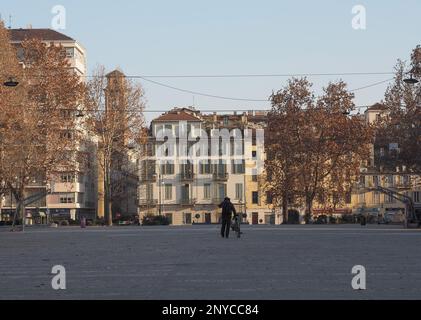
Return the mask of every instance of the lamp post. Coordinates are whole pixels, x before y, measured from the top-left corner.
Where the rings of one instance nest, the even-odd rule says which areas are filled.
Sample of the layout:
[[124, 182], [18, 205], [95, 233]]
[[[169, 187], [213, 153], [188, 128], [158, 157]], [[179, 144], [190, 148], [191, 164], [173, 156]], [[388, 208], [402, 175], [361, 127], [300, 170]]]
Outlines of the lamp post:
[[[13, 88], [18, 86], [19, 82], [13, 77], [9, 77], [9, 79], [4, 82], [3, 83], [4, 86], [7, 87]], [[24, 209], [23, 211], [22, 224], [22, 231], [24, 231], [24, 227], [26, 218], [26, 214]], [[11, 210], [12, 208], [12, 199], [11, 201]], [[12, 198], [12, 191], [11, 193], [11, 200]]]
[[408, 78], [403, 79], [403, 80], [406, 84], [410, 84], [413, 85], [418, 83], [420, 81], [418, 80], [414, 78], [413, 79], [413, 75], [414, 74], [410, 73], [410, 77]]
[[14, 79], [13, 77], [9, 77], [9, 79], [3, 83], [4, 86], [9, 87], [14, 87], [18, 86], [19, 82]]

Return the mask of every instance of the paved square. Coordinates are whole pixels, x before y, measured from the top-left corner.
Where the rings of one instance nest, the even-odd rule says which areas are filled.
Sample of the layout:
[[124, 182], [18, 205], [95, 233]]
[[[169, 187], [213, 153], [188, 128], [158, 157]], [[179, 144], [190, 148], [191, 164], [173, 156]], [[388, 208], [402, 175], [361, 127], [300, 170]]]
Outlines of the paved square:
[[[267, 299], [421, 299], [421, 230], [405, 230], [398, 226], [321, 225], [297, 226], [243, 226], [244, 236], [240, 238], [221, 239], [217, 225], [197, 226], [178, 227], [124, 227], [79, 229], [75, 228], [30, 228], [24, 233], [11, 233], [6, 229], [0, 229], [0, 299]], [[352, 275], [351, 270], [354, 265], [364, 265], [367, 272], [367, 291], [354, 291], [351, 286]], [[62, 265], [66, 268], [67, 290], [56, 291], [51, 288], [51, 270], [54, 265]]]

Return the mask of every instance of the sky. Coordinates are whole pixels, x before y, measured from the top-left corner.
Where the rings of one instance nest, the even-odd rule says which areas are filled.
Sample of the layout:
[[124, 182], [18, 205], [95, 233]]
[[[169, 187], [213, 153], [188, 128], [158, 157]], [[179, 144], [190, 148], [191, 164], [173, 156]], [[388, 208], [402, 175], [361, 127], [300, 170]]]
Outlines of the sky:
[[[383, 73], [392, 72], [398, 58], [408, 60], [412, 49], [421, 42], [421, 0], [394, 1], [376, 0], [357, 1], [347, 0], [293, 1], [265, 0], [256, 1], [218, 0], [139, 1], [125, 0], [116, 1], [98, 0], [36, 0], [1, 0], [0, 12], [7, 25], [11, 14], [13, 28], [24, 28], [31, 24], [33, 28], [51, 28], [54, 15], [51, 11], [54, 6], [61, 5], [66, 9], [66, 28], [60, 31], [79, 41], [87, 50], [88, 66], [90, 73], [99, 63], [109, 70], [119, 68], [128, 75], [154, 76], [250, 74], [369, 73]], [[286, 84], [288, 77], [208, 78], [181, 78], [148, 78], [170, 86], [191, 91], [213, 95], [243, 99], [266, 100], [272, 92], [280, 89]], [[268, 109], [271, 103], [265, 101], [251, 101], [220, 99], [178, 91], [141, 79], [147, 101], [148, 120], [158, 115], [150, 111], [163, 111], [178, 106], [194, 106], [201, 110], [237, 110]], [[392, 78], [390, 74], [375, 75], [309, 76], [317, 95], [331, 81], [342, 79], [348, 83], [349, 89], [356, 89]], [[355, 91], [355, 104], [360, 105], [370, 105], [382, 99], [388, 83]], [[366, 11], [366, 28], [357, 30], [352, 27], [352, 21], [356, 14], [351, 11], [355, 5], [363, 5]]]

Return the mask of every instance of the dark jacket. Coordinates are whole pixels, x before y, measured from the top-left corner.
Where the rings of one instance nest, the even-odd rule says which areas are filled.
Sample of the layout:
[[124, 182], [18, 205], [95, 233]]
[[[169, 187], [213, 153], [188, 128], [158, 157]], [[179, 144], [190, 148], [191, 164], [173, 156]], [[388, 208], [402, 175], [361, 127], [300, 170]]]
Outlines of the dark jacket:
[[230, 201], [224, 200], [219, 206], [219, 208], [222, 208], [222, 216], [231, 216], [232, 212], [235, 216], [236, 215], [236, 211], [234, 206]]

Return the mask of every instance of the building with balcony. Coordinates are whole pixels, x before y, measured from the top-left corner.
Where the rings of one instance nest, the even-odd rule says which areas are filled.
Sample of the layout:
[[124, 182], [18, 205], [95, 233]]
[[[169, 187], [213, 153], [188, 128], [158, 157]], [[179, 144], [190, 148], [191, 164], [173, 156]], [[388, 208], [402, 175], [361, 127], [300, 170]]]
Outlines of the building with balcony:
[[[97, 163], [97, 138], [88, 133], [81, 120], [72, 112], [63, 111], [63, 117], [76, 117], [76, 125], [74, 130], [65, 130], [61, 135], [62, 139], [76, 140], [74, 150], [68, 150], [84, 156], [86, 163], [79, 165], [75, 171], [65, 172], [59, 169], [47, 180], [44, 174], [37, 172], [25, 191], [26, 197], [40, 195], [39, 199], [26, 206], [27, 219], [29, 223], [44, 223], [48, 214], [53, 219], [76, 219], [82, 216], [89, 218], [95, 218], [97, 209], [98, 182]], [[10, 29], [10, 41], [16, 48], [19, 61], [23, 61], [24, 53], [21, 43], [28, 39], [39, 39], [48, 46], [53, 45], [61, 45], [70, 65], [71, 70], [80, 76], [80, 81], [85, 81], [87, 67], [86, 60], [86, 51], [79, 42], [64, 34], [50, 29]], [[0, 205], [2, 214], [2, 219], [7, 220], [13, 216], [16, 207], [16, 203], [11, 195], [6, 193], [2, 197]], [[51, 194], [44, 194], [48, 184], [51, 188]]]
[[[245, 143], [244, 134], [244, 129], [263, 128], [261, 123], [265, 123], [265, 115], [252, 113], [219, 115], [215, 114], [204, 114], [193, 108], [176, 108], [152, 120], [150, 128], [148, 143], [144, 146], [139, 164], [140, 173], [139, 200], [139, 215], [166, 215], [173, 225], [200, 223], [218, 223], [222, 217], [218, 206], [226, 196], [230, 197], [238, 212], [248, 214], [244, 220], [250, 223], [275, 223], [274, 214], [270, 204], [266, 203], [262, 184], [253, 184], [257, 178], [247, 177], [246, 166], [252, 166], [254, 159], [247, 160], [247, 153], [256, 157], [258, 146], [250, 140], [249, 144]], [[223, 156], [227, 153], [233, 154], [235, 134], [238, 136], [241, 152], [239, 160]], [[233, 135], [225, 146], [222, 138], [218, 136], [223, 131]], [[216, 150], [212, 150], [212, 139], [218, 139]], [[264, 158], [264, 145], [259, 150], [259, 155]], [[183, 143], [183, 137], [188, 137], [187, 141]], [[199, 140], [206, 143], [199, 145]], [[171, 142], [168, 136], [172, 137]], [[239, 130], [234, 133], [234, 129]]]
[[[391, 196], [375, 189], [379, 186], [410, 197], [414, 203], [416, 211], [421, 212], [421, 177], [420, 172], [409, 171], [405, 166], [397, 166], [394, 160], [399, 151], [399, 146], [391, 141], [384, 143], [376, 139], [374, 143], [371, 147], [371, 158], [365, 166], [361, 168], [361, 173], [360, 180], [353, 189], [352, 195], [351, 208], [354, 213], [375, 214], [383, 216], [387, 214], [403, 214], [405, 209], [405, 204]], [[387, 109], [381, 104], [377, 103], [366, 110], [365, 115], [365, 121], [371, 124], [387, 115]]]

